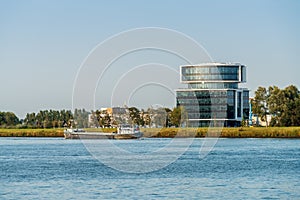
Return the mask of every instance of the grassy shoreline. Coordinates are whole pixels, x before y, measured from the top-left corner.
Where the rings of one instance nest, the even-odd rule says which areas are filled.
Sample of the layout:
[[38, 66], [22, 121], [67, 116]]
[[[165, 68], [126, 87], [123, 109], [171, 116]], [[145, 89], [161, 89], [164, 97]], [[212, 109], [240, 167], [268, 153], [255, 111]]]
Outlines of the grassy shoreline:
[[239, 127], [237, 128], [225, 128], [221, 129], [217, 128], [174, 128], [152, 129], [142, 129], [145, 137], [157, 137], [162, 138], [167, 137], [171, 138], [176, 137], [195, 137], [199, 138], [204, 137], [210, 137], [233, 138], [300, 138], [300, 127], [267, 127], [269, 128], [263, 127]]
[[64, 132], [63, 134], [64, 129], [6, 129], [2, 128], [1, 130], [0, 128], [0, 137], [64, 137]]
[[[300, 127], [243, 127], [236, 128], [228, 128], [218, 129], [210, 128], [212, 129], [204, 128], [147, 128], [143, 128], [140, 130], [144, 133], [144, 137], [163, 138], [171, 138], [178, 137], [182, 138], [187, 137], [199, 137], [197, 138], [206, 137], [211, 137], [234, 138], [300, 138]], [[0, 129], [0, 137], [63, 137], [63, 129]], [[116, 129], [87, 129], [87, 131], [97, 131], [112, 132]]]

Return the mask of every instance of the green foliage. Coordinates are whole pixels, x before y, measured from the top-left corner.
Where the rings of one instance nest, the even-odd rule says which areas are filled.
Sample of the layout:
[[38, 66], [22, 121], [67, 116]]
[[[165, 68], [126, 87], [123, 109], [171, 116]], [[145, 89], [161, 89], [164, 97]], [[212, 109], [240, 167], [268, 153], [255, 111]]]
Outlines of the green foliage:
[[74, 123], [76, 128], [87, 128], [88, 126], [88, 115], [91, 114], [84, 109], [75, 109], [74, 114]]
[[149, 111], [149, 108], [146, 112], [143, 108], [140, 113], [141, 118], [142, 122], [142, 126], [145, 126], [150, 127], [151, 123], [151, 119]]
[[173, 126], [178, 127], [179, 127], [186, 123], [187, 121], [187, 113], [185, 109], [183, 108], [185, 107], [180, 106], [179, 107], [175, 107], [170, 114], [170, 122]]
[[101, 111], [97, 110], [92, 112], [90, 124], [91, 127], [115, 127], [120, 124], [124, 123], [135, 124], [140, 126], [153, 127], [167, 127], [174, 126], [175, 118], [178, 121], [177, 126], [181, 126], [182, 123], [186, 121], [186, 117], [186, 113], [183, 107], [171, 109], [167, 108], [148, 108], [146, 111], [142, 109], [140, 110], [135, 107], [129, 107], [125, 113], [119, 114], [109, 113], [105, 110]]
[[16, 115], [14, 113], [10, 112], [0, 112], [0, 126], [3, 127], [11, 127], [15, 126], [20, 123], [20, 121]]
[[100, 124], [104, 127], [110, 127], [111, 125], [111, 118], [107, 112], [108, 111], [103, 111], [101, 116], [100, 117]]
[[19, 128], [60, 128], [70, 126], [73, 120], [73, 115], [71, 111], [69, 110], [63, 110], [59, 111], [53, 110], [42, 110], [37, 113], [27, 113], [25, 118], [24, 120], [24, 124]]
[[263, 87], [259, 87], [255, 92], [255, 98], [251, 100], [252, 108], [253, 113], [257, 114], [262, 120], [262, 121], [266, 121], [266, 125], [268, 126], [267, 119], [267, 115], [269, 114], [267, 100], [269, 95], [267, 89]]
[[260, 118], [261, 117], [264, 121], [268, 113], [272, 115], [272, 118], [270, 124], [272, 126], [300, 126], [300, 93], [296, 86], [291, 85], [283, 89], [281, 89], [276, 86], [272, 86], [267, 89], [260, 87], [258, 89], [255, 93], [255, 97], [253, 101], [251, 101], [253, 109], [253, 113], [257, 114]]
[[92, 109], [91, 114], [92, 114], [91, 117], [91, 121], [89, 126], [92, 127], [96, 127], [96, 128], [100, 127], [100, 122], [99, 124], [100, 118], [100, 112], [99, 110], [93, 111]]
[[91, 120], [91, 122], [90, 127], [94, 127], [98, 128], [100, 127], [102, 128], [107, 127], [111, 127], [112, 125], [112, 119], [110, 115], [107, 111], [108, 110], [99, 111], [101, 110], [95, 110], [97, 111], [92, 111]]
[[274, 95], [273, 99], [275, 99], [276, 98], [278, 102], [271, 111], [273, 111], [275, 116], [276, 116], [276, 121], [275, 126], [296, 126], [300, 125], [300, 114], [299, 116], [300, 111], [299, 100], [300, 102], [300, 97], [298, 89], [295, 86], [291, 85], [282, 90], [279, 90], [279, 94], [275, 95]]
[[144, 122], [142, 117], [141, 116], [139, 109], [135, 107], [131, 107], [127, 109], [129, 110], [130, 123], [132, 124], [143, 125], [144, 125]]

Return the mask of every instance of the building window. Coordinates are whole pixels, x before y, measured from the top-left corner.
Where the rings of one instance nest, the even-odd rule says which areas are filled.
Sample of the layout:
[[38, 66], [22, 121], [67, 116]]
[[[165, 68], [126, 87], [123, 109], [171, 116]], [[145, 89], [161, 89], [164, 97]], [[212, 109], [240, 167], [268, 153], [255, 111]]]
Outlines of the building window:
[[237, 117], [241, 118], [239, 117], [241, 117], [242, 105], [242, 97], [241, 92], [237, 92]]

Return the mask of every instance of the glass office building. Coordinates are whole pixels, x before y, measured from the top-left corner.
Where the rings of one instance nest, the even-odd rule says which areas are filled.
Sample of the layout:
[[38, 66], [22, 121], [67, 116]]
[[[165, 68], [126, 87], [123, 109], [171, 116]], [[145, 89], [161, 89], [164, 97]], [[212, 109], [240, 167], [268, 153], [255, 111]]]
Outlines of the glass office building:
[[239, 88], [239, 83], [243, 83], [246, 82], [246, 67], [238, 63], [210, 63], [206, 64], [182, 66], [180, 66], [180, 81], [185, 84], [187, 84], [187, 88], [176, 90], [176, 94], [177, 106], [182, 106], [186, 109], [188, 119], [187, 126], [194, 127], [210, 126], [213, 123], [222, 126], [240, 126], [243, 119], [248, 119], [249, 111], [249, 90], [245, 88]]

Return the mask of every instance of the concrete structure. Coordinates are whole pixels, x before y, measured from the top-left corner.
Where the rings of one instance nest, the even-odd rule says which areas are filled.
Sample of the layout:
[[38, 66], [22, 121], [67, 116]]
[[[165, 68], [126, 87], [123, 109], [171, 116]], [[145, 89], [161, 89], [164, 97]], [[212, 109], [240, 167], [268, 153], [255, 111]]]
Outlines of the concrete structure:
[[180, 79], [181, 83], [187, 84], [188, 87], [184, 89], [177, 89], [176, 94], [177, 106], [183, 106], [187, 112], [188, 118], [188, 126], [195, 127], [210, 126], [211, 121], [212, 123], [222, 126], [240, 126], [243, 119], [248, 119], [249, 115], [249, 90], [244, 88], [239, 88], [237, 84], [246, 82], [246, 66], [236, 63], [209, 63], [205, 64], [180, 66]]

